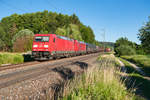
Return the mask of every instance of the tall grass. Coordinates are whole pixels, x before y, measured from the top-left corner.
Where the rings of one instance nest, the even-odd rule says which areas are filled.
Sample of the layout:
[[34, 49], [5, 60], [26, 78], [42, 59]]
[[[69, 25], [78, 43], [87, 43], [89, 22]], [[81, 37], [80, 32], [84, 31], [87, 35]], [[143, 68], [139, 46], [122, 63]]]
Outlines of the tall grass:
[[85, 74], [80, 77], [75, 78], [71, 83], [67, 85], [64, 91], [64, 95], [63, 100], [137, 100], [136, 96], [126, 89], [126, 88], [123, 81], [121, 81], [121, 77], [116, 74], [119, 70], [115, 68], [115, 60], [110, 56], [104, 56], [98, 58], [102, 60], [99, 61], [99, 66], [94, 66], [88, 69], [85, 73]]
[[3, 64], [14, 64], [23, 63], [24, 62], [24, 58], [21, 54], [13, 53], [0, 53], [0, 65]]

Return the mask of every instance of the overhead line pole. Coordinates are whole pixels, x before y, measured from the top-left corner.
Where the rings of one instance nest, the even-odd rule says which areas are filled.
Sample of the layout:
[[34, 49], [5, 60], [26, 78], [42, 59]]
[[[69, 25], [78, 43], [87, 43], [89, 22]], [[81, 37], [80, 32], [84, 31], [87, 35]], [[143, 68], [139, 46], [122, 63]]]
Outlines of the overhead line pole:
[[106, 32], [104, 28], [101, 30], [103, 31], [102, 35], [103, 41], [104, 49], [105, 51], [105, 36]]

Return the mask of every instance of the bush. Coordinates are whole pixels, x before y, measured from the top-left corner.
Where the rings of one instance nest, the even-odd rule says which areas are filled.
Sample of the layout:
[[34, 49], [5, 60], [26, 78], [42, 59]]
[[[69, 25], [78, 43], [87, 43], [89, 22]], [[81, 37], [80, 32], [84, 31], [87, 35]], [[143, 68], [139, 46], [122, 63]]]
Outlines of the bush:
[[118, 56], [127, 55], [135, 55], [136, 53], [135, 49], [134, 49], [131, 47], [127, 45], [122, 45], [120, 46], [115, 49], [116, 53]]
[[0, 56], [0, 65], [3, 64], [14, 64], [23, 63], [24, 62], [24, 58], [21, 54], [9, 53], [1, 53]]
[[23, 57], [22, 57], [18, 55], [14, 56], [13, 60], [13, 64], [23, 63], [22, 62], [24, 61]]
[[16, 52], [22, 52], [31, 51], [32, 47], [32, 45], [34, 33], [28, 29], [26, 29], [19, 31], [13, 38], [12, 43], [13, 41], [13, 51]]
[[140, 48], [142, 49], [137, 49], [136, 52], [136, 54], [143, 55], [145, 55], [147, 53], [143, 50], [145, 49]]

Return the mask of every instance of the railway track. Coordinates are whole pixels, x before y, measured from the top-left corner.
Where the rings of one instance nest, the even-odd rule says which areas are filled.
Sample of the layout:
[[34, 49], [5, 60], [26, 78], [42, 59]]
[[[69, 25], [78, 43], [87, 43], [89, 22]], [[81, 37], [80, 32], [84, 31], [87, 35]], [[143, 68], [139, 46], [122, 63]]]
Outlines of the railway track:
[[10, 69], [21, 67], [26, 66], [37, 64], [39, 64], [39, 62], [37, 61], [33, 61], [31, 62], [27, 62], [19, 64], [12, 64], [8, 65], [0, 66], [0, 71]]
[[[83, 61], [89, 59], [89, 57], [94, 57], [100, 54], [98, 53], [94, 54], [92, 54], [81, 56], [79, 56], [71, 58], [61, 59], [53, 61], [48, 61], [40, 63], [34, 62], [36, 63], [27, 63], [25, 66], [31, 66], [27, 68], [29, 69], [21, 70], [5, 74], [0, 75], [0, 89], [4, 88], [9, 86], [20, 82], [23, 81], [34, 78], [37, 76], [38, 76], [51, 72], [52, 70], [53, 69], [58, 67], [70, 65], [78, 61]], [[16, 65], [13, 67], [10, 68], [18, 68], [20, 64], [17, 64], [19, 65]], [[7, 69], [8, 66], [4, 68], [3, 70], [9, 69], [8, 67]], [[21, 65], [23, 66], [25, 65]]]
[[[12, 69], [24, 67], [28, 67], [32, 65], [39, 64], [52, 61], [56, 61], [53, 59], [46, 61], [35, 61], [27, 62], [19, 64], [12, 64], [8, 65], [0, 66], [0, 71], [7, 70], [8, 69]], [[66, 58], [61, 58], [64, 59], [68, 59]], [[58, 59], [56, 60], [60, 60], [62, 59]], [[83, 56], [84, 56], [84, 55], [83, 54]], [[76, 57], [77, 57], [77, 56], [76, 55]]]

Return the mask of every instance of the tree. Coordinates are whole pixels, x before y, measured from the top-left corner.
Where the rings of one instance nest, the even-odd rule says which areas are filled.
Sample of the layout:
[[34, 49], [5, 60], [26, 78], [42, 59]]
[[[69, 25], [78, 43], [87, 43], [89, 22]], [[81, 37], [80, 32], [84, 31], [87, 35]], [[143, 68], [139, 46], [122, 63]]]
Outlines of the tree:
[[7, 34], [4, 29], [4, 28], [2, 24], [0, 24], [0, 51], [3, 51], [8, 50], [9, 42]]
[[3, 51], [5, 46], [5, 44], [0, 38], [0, 51]]
[[149, 21], [145, 24], [146, 25], [142, 27], [139, 31], [138, 37], [141, 42], [142, 46], [144, 49], [146, 53], [150, 54], [150, 18], [149, 16]]
[[115, 50], [114, 48], [116, 55], [120, 56], [123, 55], [127, 55], [136, 54], [136, 43], [133, 42], [128, 40], [125, 36], [125, 38], [123, 37], [119, 38], [117, 41], [116, 39], [115, 46]]
[[89, 26], [83, 25], [80, 21], [78, 17], [74, 14], [70, 16], [59, 13], [54, 12], [50, 12], [46, 10], [42, 12], [29, 13], [21, 14], [23, 15], [16, 14], [10, 15], [12, 16], [4, 17], [0, 22], [0, 32], [1, 40], [4, 41], [6, 51], [11, 51], [13, 46], [13, 43], [12, 38], [15, 38], [16, 34], [20, 33], [19, 31], [26, 29], [32, 30], [31, 31], [35, 34], [39, 34], [37, 33], [43, 34], [47, 34], [51, 33], [65, 36], [82, 41], [90, 43], [96, 44], [95, 37], [92, 28]]
[[65, 27], [59, 28], [57, 29], [56, 32], [57, 35], [66, 36], [67, 37], [81, 41], [83, 41], [82, 37], [80, 33], [79, 27], [77, 25], [73, 24], [69, 24], [69, 26], [67, 27], [63, 26]]
[[28, 29], [26, 29], [19, 31], [13, 38], [12, 42], [13, 44], [13, 51], [16, 52], [22, 52], [31, 51], [32, 47], [32, 45], [34, 33]]
[[88, 27], [82, 24], [80, 26], [80, 30], [83, 40], [88, 43], [94, 43], [95, 41], [95, 37], [92, 29], [88, 26]]
[[118, 56], [127, 55], [132, 55], [136, 54], [135, 48], [134, 50], [131, 46], [127, 45], [122, 45], [116, 48], [115, 49], [115, 53], [116, 51]]

